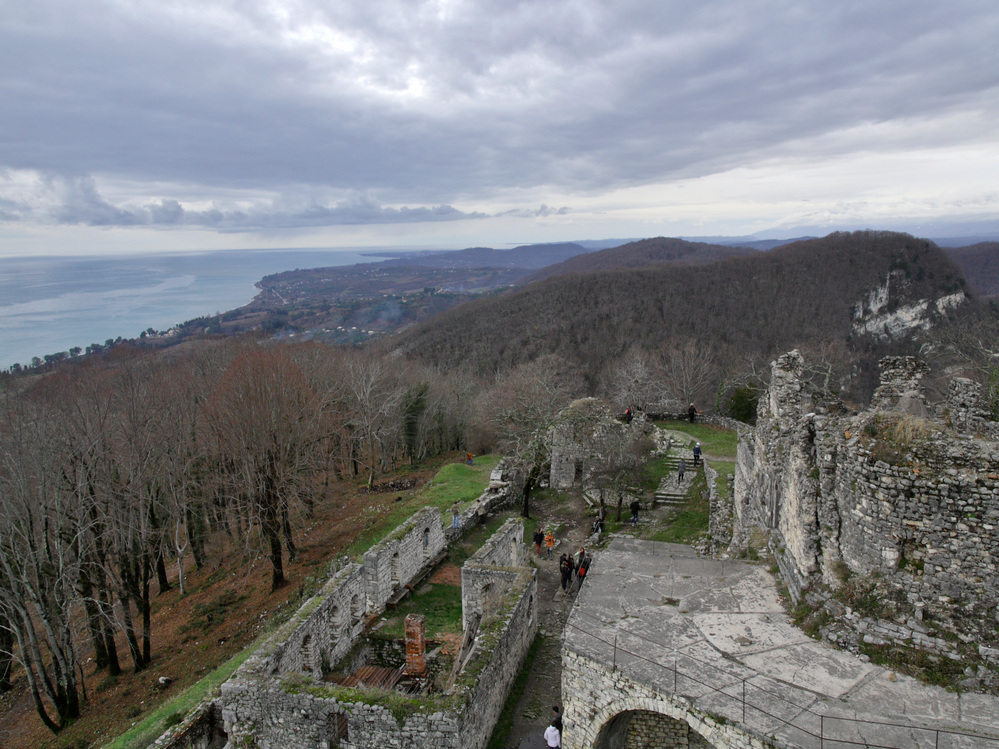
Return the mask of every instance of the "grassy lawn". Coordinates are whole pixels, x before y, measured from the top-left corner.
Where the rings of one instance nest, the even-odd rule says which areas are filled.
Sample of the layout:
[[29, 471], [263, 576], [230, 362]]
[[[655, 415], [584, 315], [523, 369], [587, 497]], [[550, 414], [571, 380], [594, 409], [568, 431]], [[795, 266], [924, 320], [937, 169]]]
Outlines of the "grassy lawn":
[[445, 515], [445, 524], [449, 526], [451, 518], [447, 513], [454, 502], [458, 502], [461, 509], [479, 497], [488, 486], [490, 474], [501, 456], [486, 455], [475, 458], [474, 464], [470, 466], [463, 462], [450, 463], [442, 467], [432, 480], [415, 494], [403, 495], [401, 501], [392, 503], [371, 527], [367, 528], [346, 551], [353, 558], [359, 560], [364, 552], [380, 541], [395, 528], [425, 506], [439, 507]]
[[688, 544], [709, 530], [710, 506], [706, 496], [706, 479], [700, 471], [689, 489], [687, 503], [661, 523], [648, 527], [639, 526], [642, 537], [655, 541], [683, 544]]
[[692, 441], [700, 442], [704, 453], [716, 457], [735, 458], [738, 439], [737, 432], [725, 428], [711, 425], [678, 421], [665, 421], [655, 423], [661, 429], [684, 433], [690, 437]]
[[424, 583], [416, 589], [414, 593], [397, 606], [390, 616], [386, 616], [386, 623], [377, 632], [378, 637], [401, 639], [404, 635], [404, 620], [409, 613], [419, 613], [425, 616], [426, 633], [429, 638], [434, 638], [440, 633], [462, 634], [461, 617], [462, 613], [460, 585], [453, 585]]
[[669, 477], [673, 477], [675, 469], [667, 465], [665, 458], [658, 458], [649, 462], [646, 466], [646, 478], [642, 488], [650, 492], [655, 491], [662, 479]]
[[485, 455], [474, 458], [474, 464], [470, 466], [463, 462], [453, 463], [443, 466], [433, 479], [416, 494], [418, 507], [430, 505], [447, 511], [456, 500], [463, 510], [467, 503], [475, 500], [488, 486], [490, 474], [499, 461], [501, 456]]

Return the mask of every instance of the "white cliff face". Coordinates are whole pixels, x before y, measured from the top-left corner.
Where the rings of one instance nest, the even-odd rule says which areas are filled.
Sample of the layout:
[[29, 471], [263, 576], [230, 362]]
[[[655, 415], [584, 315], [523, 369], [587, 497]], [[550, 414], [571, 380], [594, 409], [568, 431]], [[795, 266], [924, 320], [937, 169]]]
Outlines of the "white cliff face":
[[933, 325], [929, 310], [934, 309], [936, 313], [943, 314], [959, 306], [965, 299], [962, 291], [935, 299], [923, 299], [908, 305], [903, 305], [890, 312], [887, 309], [892, 287], [897, 288], [906, 282], [902, 271], [892, 271], [884, 284], [872, 290], [854, 307], [854, 318], [853, 331], [858, 334], [869, 334], [883, 339], [897, 337], [918, 329], [927, 330]]

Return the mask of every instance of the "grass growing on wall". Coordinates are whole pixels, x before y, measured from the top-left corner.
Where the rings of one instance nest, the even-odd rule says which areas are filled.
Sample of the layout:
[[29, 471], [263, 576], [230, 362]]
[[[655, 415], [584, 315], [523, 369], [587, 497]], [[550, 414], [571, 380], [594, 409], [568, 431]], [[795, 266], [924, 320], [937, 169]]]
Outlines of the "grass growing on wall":
[[709, 466], [718, 472], [715, 481], [715, 488], [716, 496], [720, 499], [728, 499], [729, 491], [728, 474], [735, 474], [735, 461], [726, 461], [712, 460]]

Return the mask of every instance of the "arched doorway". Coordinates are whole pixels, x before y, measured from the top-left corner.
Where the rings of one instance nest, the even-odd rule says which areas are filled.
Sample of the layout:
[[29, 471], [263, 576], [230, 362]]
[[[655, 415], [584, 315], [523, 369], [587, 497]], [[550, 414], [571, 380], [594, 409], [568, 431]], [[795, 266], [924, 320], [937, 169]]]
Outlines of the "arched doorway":
[[664, 714], [645, 710], [628, 710], [617, 714], [602, 726], [592, 749], [709, 749], [713, 746], [697, 733], [684, 721], [676, 719]]

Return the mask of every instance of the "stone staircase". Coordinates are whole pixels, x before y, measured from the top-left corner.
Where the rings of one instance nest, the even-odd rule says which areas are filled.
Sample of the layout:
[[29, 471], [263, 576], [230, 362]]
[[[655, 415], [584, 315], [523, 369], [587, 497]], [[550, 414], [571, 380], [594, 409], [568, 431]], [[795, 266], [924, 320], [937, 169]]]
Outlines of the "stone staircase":
[[[682, 455], [672, 454], [664, 456], [663, 462], [669, 469], [668, 474], [662, 478], [654, 494], [656, 505], [668, 508], [677, 508], [687, 503], [687, 493], [693, 481], [695, 473], [691, 458], [682, 456], [686, 463], [684, 481], [677, 483], [678, 465]], [[700, 471], [704, 467], [702, 462], [696, 470]]]

